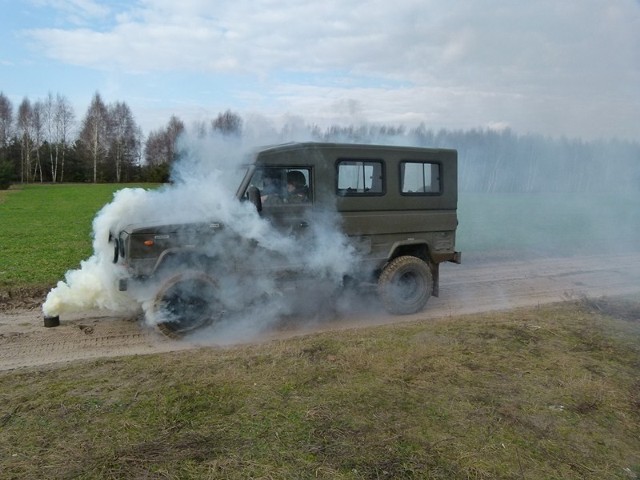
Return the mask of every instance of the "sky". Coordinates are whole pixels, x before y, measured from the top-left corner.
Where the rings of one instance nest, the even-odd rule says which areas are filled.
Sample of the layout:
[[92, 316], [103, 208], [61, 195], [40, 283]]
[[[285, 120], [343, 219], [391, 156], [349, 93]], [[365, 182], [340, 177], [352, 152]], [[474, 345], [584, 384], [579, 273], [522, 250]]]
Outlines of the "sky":
[[537, 134], [587, 139], [616, 138], [640, 141], [640, 0], [396, 0], [392, 1], [324, 0], [316, 3], [305, 0], [0, 0], [0, 91], [17, 107], [24, 97], [34, 101], [45, 98], [49, 92], [66, 96], [74, 107], [78, 122], [84, 116], [93, 95], [98, 91], [105, 102], [126, 102], [145, 133], [165, 126], [172, 114], [186, 122], [209, 121], [228, 108], [246, 118], [263, 118], [277, 125], [297, 119], [324, 127], [333, 124], [425, 125], [429, 129], [510, 129], [519, 134]]

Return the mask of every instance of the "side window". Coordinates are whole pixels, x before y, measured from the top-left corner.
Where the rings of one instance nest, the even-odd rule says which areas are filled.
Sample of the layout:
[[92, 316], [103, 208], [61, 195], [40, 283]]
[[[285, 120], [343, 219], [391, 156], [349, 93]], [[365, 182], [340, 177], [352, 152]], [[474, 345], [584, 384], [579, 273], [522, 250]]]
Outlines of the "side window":
[[441, 165], [437, 163], [410, 161], [402, 161], [400, 167], [401, 194], [416, 194], [420, 195], [429, 194], [436, 194], [441, 193], [440, 172]]
[[311, 169], [307, 167], [265, 167], [267, 168], [257, 168], [251, 180], [251, 185], [256, 186], [260, 191], [263, 206], [267, 207], [275, 205], [298, 204], [312, 203], [311, 178]]
[[384, 194], [384, 175], [383, 162], [376, 160], [361, 160], [339, 159], [337, 165], [337, 190], [339, 195], [380, 195]]

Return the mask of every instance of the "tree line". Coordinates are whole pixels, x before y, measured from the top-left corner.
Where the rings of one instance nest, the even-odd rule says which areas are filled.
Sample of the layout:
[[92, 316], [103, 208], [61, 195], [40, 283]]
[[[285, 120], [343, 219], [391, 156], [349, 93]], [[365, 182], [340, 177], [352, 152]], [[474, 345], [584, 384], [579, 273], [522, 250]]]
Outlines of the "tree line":
[[422, 125], [417, 127], [360, 125], [362, 126], [333, 126], [325, 130], [310, 127], [316, 140], [408, 145], [437, 148], [450, 148], [458, 151], [458, 180], [459, 190], [464, 192], [509, 193], [513, 192], [530, 193], [553, 192], [640, 193], [640, 143], [636, 141], [613, 139], [585, 141], [581, 139], [563, 137], [555, 138], [533, 134], [519, 135], [509, 129], [431, 130]]
[[[105, 103], [99, 93], [95, 93], [83, 118], [78, 120], [69, 100], [63, 95], [49, 93], [45, 99], [33, 102], [25, 97], [16, 109], [5, 94], [0, 91], [0, 188], [7, 188], [11, 183], [108, 182], [162, 182], [168, 180], [171, 165], [178, 155], [176, 144], [179, 137], [185, 130], [185, 123], [174, 115], [170, 119], [166, 127], [151, 132], [145, 138], [129, 106], [124, 102]], [[228, 111], [220, 114], [210, 122], [210, 130], [226, 133], [240, 131], [242, 120], [237, 114]], [[206, 123], [196, 126], [206, 132]]]
[[[279, 129], [264, 125], [263, 137], [269, 138], [269, 143], [285, 142], [302, 138], [319, 141], [365, 143], [397, 144], [457, 149], [459, 158], [459, 185], [461, 191], [493, 192], [616, 191], [640, 191], [640, 145], [637, 141], [605, 140], [584, 141], [580, 139], [553, 138], [536, 135], [519, 135], [508, 129], [498, 131], [485, 129], [457, 130], [431, 130], [422, 125], [414, 127], [379, 125], [358, 125], [321, 127], [307, 123], [299, 117], [292, 117]], [[169, 180], [171, 165], [180, 155], [177, 144], [179, 138], [187, 129], [183, 121], [173, 114], [165, 127], [152, 131], [145, 137], [126, 102], [105, 103], [98, 92], [94, 95], [84, 116], [79, 121], [68, 99], [62, 95], [49, 93], [45, 99], [33, 102], [26, 98], [15, 108], [4, 94], [0, 91], [0, 188], [6, 188], [12, 183], [57, 182], [165, 182]], [[198, 136], [216, 135], [241, 137], [252, 133], [245, 132], [243, 119], [237, 113], [227, 110], [208, 122], [202, 121], [191, 125], [191, 132]]]

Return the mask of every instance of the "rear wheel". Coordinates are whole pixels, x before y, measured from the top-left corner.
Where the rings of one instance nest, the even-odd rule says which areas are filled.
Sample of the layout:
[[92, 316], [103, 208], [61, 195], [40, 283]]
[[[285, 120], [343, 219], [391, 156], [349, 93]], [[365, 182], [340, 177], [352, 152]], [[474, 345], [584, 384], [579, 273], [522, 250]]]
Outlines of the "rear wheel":
[[433, 288], [433, 281], [431, 271], [428, 264], [419, 258], [407, 255], [399, 257], [391, 261], [383, 270], [378, 280], [378, 293], [386, 310], [395, 314], [410, 314], [418, 312], [424, 307], [431, 295]]
[[157, 293], [154, 300], [151, 314], [154, 322], [162, 333], [171, 337], [180, 337], [197, 329], [212, 323], [222, 315], [222, 309], [217, 299], [217, 285], [212, 278], [201, 272], [185, 272], [168, 278]]

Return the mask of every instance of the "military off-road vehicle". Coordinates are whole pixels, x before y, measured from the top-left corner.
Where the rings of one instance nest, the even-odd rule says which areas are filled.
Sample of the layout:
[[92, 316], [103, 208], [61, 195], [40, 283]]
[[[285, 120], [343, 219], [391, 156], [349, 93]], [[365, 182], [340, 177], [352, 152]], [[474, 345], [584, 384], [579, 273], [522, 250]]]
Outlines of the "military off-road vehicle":
[[[236, 193], [237, 201], [253, 203], [259, 214], [276, 228], [303, 241], [321, 212], [332, 211], [357, 258], [353, 271], [344, 278], [376, 288], [382, 304], [392, 314], [412, 314], [422, 309], [431, 295], [438, 296], [439, 266], [442, 262], [460, 263], [461, 254], [455, 250], [457, 219], [457, 154], [456, 150], [310, 142], [278, 145], [257, 150], [250, 160]], [[255, 262], [249, 267], [241, 260], [254, 254], [260, 247], [236, 234], [224, 237], [225, 224], [213, 221], [184, 225], [132, 225], [119, 232], [111, 232], [110, 239], [114, 246], [114, 261], [126, 265], [127, 277], [120, 280], [119, 290], [125, 291], [151, 282], [155, 283], [153, 311], [162, 312], [162, 318], [155, 321], [163, 332], [170, 335], [179, 335], [215, 321], [230, 307], [210, 294], [231, 276], [253, 278], [260, 273]], [[267, 266], [277, 278], [290, 279], [297, 268], [282, 260]], [[227, 263], [227, 249], [233, 249], [235, 262]], [[327, 251], [343, 246], [324, 245]], [[295, 260], [305, 264], [304, 256]]]

